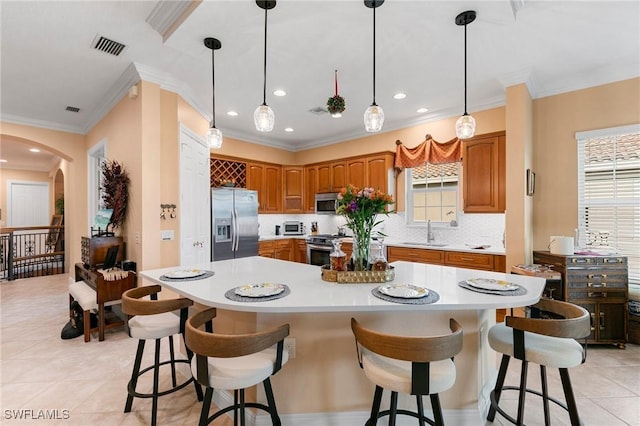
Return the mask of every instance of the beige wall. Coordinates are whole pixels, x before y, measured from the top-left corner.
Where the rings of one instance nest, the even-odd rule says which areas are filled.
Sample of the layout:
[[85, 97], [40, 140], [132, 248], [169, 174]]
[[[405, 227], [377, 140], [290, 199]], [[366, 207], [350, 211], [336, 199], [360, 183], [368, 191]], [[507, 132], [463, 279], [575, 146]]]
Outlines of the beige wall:
[[560, 235], [573, 236], [577, 223], [577, 144], [575, 138], [575, 132], [636, 124], [640, 123], [640, 78], [628, 80], [539, 99], [533, 101], [533, 169], [536, 174], [536, 190], [533, 200], [533, 248], [537, 250], [547, 250], [550, 235]]

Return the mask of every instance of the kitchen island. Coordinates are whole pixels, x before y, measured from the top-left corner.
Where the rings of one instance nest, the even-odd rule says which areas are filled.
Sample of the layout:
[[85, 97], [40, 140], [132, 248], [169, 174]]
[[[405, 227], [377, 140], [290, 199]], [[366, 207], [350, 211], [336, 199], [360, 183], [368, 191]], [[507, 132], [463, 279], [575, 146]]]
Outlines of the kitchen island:
[[[431, 304], [409, 304], [389, 302], [375, 297], [371, 291], [381, 284], [339, 284], [322, 281], [320, 267], [259, 257], [251, 257], [190, 266], [194, 268], [216, 272], [212, 277], [191, 281], [164, 281], [160, 277], [178, 268], [167, 268], [141, 272], [142, 277], [204, 305], [218, 307], [221, 326], [225, 332], [243, 332], [271, 327], [287, 322], [291, 325], [291, 335], [296, 341], [295, 357], [273, 378], [274, 391], [284, 424], [335, 425], [364, 424], [372, 400], [373, 386], [364, 376], [358, 365], [349, 321], [352, 316], [362, 323], [388, 333], [432, 335], [448, 333], [448, 318], [453, 317], [462, 324], [464, 331], [463, 349], [455, 360], [459, 375], [453, 388], [441, 395], [445, 419], [451, 424], [483, 424], [488, 404], [488, 396], [496, 371], [496, 358], [486, 342], [486, 332], [495, 322], [495, 308], [527, 306], [539, 301], [546, 280], [540, 278], [408, 262], [395, 262], [395, 283], [412, 284], [437, 292], [440, 300]], [[249, 302], [233, 301], [224, 296], [226, 292], [238, 286], [264, 282], [287, 284], [291, 294], [277, 300]], [[527, 294], [516, 296], [482, 294], [461, 288], [457, 283], [472, 278], [490, 278], [507, 280], [527, 289]], [[413, 397], [400, 398], [400, 405], [412, 408], [415, 402]], [[260, 415], [255, 424], [271, 424]]]

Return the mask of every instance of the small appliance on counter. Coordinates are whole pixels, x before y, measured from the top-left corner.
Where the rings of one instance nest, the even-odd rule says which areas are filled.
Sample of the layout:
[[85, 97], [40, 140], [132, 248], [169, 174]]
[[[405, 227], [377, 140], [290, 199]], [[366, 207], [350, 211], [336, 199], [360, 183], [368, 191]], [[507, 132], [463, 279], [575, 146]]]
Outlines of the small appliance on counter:
[[282, 231], [283, 229], [282, 235], [304, 235], [305, 231], [304, 230], [304, 226], [303, 222], [295, 221], [284, 221], [282, 227]]
[[315, 222], [311, 222], [311, 234], [313, 235], [317, 235], [318, 233], [318, 227], [317, 222], [313, 221]]

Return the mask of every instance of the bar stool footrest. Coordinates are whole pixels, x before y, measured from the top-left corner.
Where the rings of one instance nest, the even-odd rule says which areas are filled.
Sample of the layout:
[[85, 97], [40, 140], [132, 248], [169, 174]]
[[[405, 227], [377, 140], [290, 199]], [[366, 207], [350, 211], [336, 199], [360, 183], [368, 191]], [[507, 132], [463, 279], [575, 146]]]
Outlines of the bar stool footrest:
[[[396, 414], [408, 415], [417, 419], [421, 419], [418, 413], [412, 411], [401, 409], [397, 409]], [[390, 415], [391, 410], [383, 410], [378, 413], [377, 419], [380, 419], [382, 417]], [[425, 416], [422, 416], [422, 420], [433, 426], [436, 425], [435, 421]], [[368, 420], [365, 426], [369, 426], [369, 422]], [[374, 424], [370, 426], [375, 426], [375, 422]]]
[[[194, 381], [193, 377], [186, 379], [186, 381], [167, 390], [162, 391], [156, 394], [150, 393], [140, 393], [135, 390], [133, 386], [134, 381], [137, 383], [137, 380], [145, 373], [153, 370], [155, 366], [152, 365], [140, 371], [134, 380], [129, 381], [127, 388], [129, 395], [138, 398], [150, 398], [163, 396], [172, 393], [181, 389], [185, 387]], [[190, 361], [186, 359], [182, 359], [178, 360], [173, 360], [175, 364], [181, 363], [185, 363], [190, 365]], [[159, 365], [158, 363], [158, 368], [164, 365], [171, 364], [172, 360], [162, 361]]]
[[[499, 406], [495, 399], [495, 390], [492, 390], [490, 394], [490, 399], [491, 407], [495, 409], [497, 413], [498, 413], [511, 423], [517, 424], [517, 420], [508, 414], [501, 408]], [[569, 410], [566, 404], [559, 400], [555, 398], [547, 396], [547, 400], [553, 402], [553, 403], [567, 411]], [[538, 396], [542, 398], [543, 394], [539, 391], [529, 388], [525, 388], [525, 392], [533, 394]], [[508, 391], [506, 390], [516, 391], [520, 391], [520, 388], [516, 386], [503, 386], [501, 391]]]
[[[240, 409], [240, 404], [233, 404], [235, 405], [228, 406], [218, 411], [211, 416], [207, 418], [207, 424], [211, 423], [215, 419], [228, 412], [236, 409]], [[257, 408], [267, 412], [267, 413], [271, 414], [271, 411], [268, 406], [260, 403], [250, 402], [245, 402], [244, 404], [245, 408]]]

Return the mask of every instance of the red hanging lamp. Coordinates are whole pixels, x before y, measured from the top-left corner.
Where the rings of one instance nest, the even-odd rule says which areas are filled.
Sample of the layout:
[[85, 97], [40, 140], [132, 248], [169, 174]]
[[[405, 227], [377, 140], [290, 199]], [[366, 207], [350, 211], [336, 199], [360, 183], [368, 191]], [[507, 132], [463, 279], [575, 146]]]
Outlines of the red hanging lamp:
[[344, 112], [345, 108], [345, 99], [338, 94], [338, 90], [337, 69], [334, 72], [334, 77], [335, 95], [329, 98], [327, 102], [327, 111], [333, 116], [331, 117], [337, 118], [341, 117], [342, 112]]

